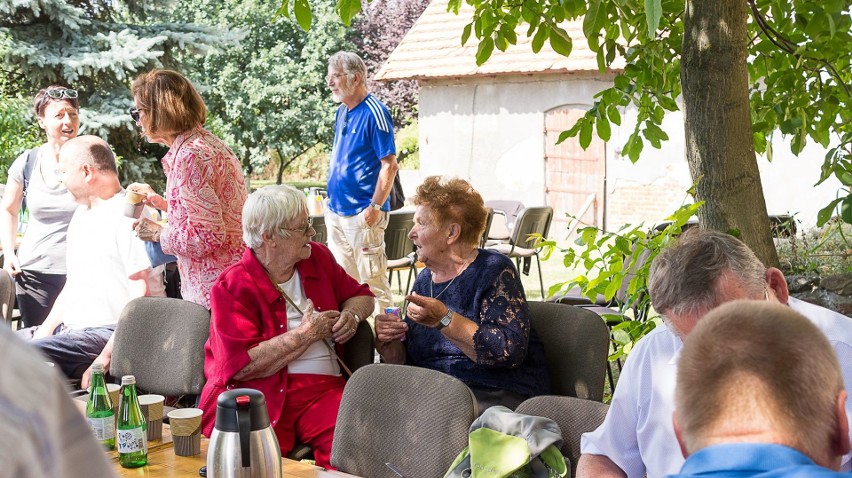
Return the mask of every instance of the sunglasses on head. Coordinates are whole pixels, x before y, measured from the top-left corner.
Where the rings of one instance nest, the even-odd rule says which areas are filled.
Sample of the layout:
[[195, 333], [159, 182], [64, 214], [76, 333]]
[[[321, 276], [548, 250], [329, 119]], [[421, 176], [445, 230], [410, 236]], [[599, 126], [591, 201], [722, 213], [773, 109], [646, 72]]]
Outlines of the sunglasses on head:
[[70, 99], [74, 99], [78, 98], [78, 93], [75, 89], [57, 88], [46, 90], [41, 100], [38, 109], [40, 113], [41, 109], [46, 103], [48, 99], [57, 100], [61, 100], [65, 98]]
[[139, 122], [140, 120], [140, 111], [141, 110], [134, 106], [129, 108], [129, 113], [131, 117], [134, 122]]

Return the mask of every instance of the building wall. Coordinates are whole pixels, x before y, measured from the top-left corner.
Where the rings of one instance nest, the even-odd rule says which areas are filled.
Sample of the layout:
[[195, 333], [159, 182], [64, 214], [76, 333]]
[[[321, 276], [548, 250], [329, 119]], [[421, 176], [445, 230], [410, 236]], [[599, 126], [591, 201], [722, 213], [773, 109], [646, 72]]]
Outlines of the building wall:
[[[522, 75], [453, 80], [429, 80], [421, 82], [419, 112], [421, 178], [433, 174], [458, 176], [470, 180], [486, 199], [517, 199], [529, 206], [544, 205], [544, 116], [546, 111], [559, 106], [590, 107], [595, 94], [611, 84], [607, 79], [570, 75]], [[622, 111], [623, 124], [619, 127], [613, 126], [612, 138], [607, 146], [606, 209], [605, 226], [613, 231], [625, 223], [645, 222], [650, 225], [663, 219], [686, 200], [686, 190], [692, 185], [685, 157], [682, 113], [668, 114], [662, 127], [671, 137], [659, 151], [646, 143], [641, 159], [635, 164], [620, 155], [621, 147], [633, 129], [635, 110]], [[806, 227], [815, 224], [817, 211], [838, 193], [839, 184], [835, 179], [815, 188], [824, 152], [821, 148], [811, 146], [798, 158], [793, 158], [786, 143], [780, 136], [775, 139], [775, 158], [773, 164], [759, 158], [764, 190], [770, 214], [796, 213]], [[406, 184], [407, 191], [417, 185]]]

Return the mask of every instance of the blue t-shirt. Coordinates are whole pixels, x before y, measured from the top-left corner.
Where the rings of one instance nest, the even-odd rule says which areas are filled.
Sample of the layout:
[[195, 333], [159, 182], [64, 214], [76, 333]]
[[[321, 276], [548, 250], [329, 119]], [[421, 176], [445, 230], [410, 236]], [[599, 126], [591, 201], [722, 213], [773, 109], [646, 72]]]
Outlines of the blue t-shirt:
[[518, 271], [510, 259], [500, 253], [479, 249], [478, 257], [453, 281], [433, 284], [431, 272], [427, 267], [417, 277], [413, 289], [419, 295], [438, 298], [451, 310], [477, 323], [479, 327], [473, 338], [477, 359], [475, 363], [438, 330], [406, 320], [410, 328], [406, 336], [407, 364], [437, 370], [455, 377], [469, 385], [510, 391], [528, 397], [546, 394], [550, 392], [550, 381], [543, 345], [531, 325], [531, 317]]
[[794, 449], [783, 445], [760, 443], [736, 443], [710, 446], [698, 451], [689, 456], [678, 474], [668, 476], [667, 478], [820, 478], [831, 478], [848, 477], [852, 475], [833, 471], [816, 465], [809, 457]]
[[[338, 215], [345, 216], [355, 215], [370, 206], [381, 168], [381, 158], [396, 154], [394, 139], [394, 126], [388, 108], [369, 93], [365, 99], [351, 110], [342, 104], [337, 110], [334, 129], [335, 133], [328, 177], [329, 208]], [[382, 210], [390, 211], [389, 198], [383, 205]]]

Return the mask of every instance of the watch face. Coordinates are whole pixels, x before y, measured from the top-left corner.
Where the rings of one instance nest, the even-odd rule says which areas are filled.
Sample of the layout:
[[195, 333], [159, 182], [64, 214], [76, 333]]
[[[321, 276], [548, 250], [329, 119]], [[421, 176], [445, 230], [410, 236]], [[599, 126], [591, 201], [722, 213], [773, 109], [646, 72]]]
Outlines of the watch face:
[[445, 327], [450, 325], [452, 318], [452, 316], [444, 316], [440, 321], [441, 324]]

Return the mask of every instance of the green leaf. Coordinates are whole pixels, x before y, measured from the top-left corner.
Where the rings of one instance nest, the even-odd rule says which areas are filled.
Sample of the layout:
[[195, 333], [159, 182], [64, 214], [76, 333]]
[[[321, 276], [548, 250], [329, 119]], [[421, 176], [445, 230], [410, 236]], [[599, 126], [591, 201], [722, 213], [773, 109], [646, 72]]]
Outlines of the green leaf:
[[579, 138], [579, 143], [582, 149], [587, 149], [591, 143], [593, 128], [592, 122], [588, 121], [584, 121], [581, 127]]
[[598, 136], [604, 141], [609, 141], [611, 134], [611, 130], [609, 121], [604, 117], [600, 117], [596, 119], [596, 127]]
[[531, 47], [534, 53], [538, 53], [543, 46], [544, 42], [549, 36], [549, 26], [543, 23], [541, 25], [533, 38]]
[[509, 44], [505, 37], [498, 31], [495, 35], [494, 39], [495, 47], [499, 50], [505, 52]]
[[[351, 26], [352, 19], [361, 11], [361, 0], [337, 0], [336, 10], [341, 19], [346, 26]], [[302, 0], [306, 2], [308, 0]]]
[[613, 105], [609, 105], [606, 110], [607, 116], [611, 122], [617, 125], [621, 125], [621, 118], [620, 113], [617, 106]]
[[472, 23], [469, 23], [464, 27], [461, 38], [461, 45], [465, 45], [467, 42], [470, 36], [472, 29]]
[[843, 221], [849, 224], [852, 224], [852, 195], [848, 195], [843, 201], [840, 208], [840, 216]]
[[282, 0], [281, 4], [277, 10], [276, 11], [275, 16], [278, 17], [285, 17], [289, 18], [290, 14], [289, 13], [289, 1], [291, 0]]
[[550, 41], [551, 46], [555, 52], [566, 57], [570, 55], [573, 45], [572, 40], [566, 31], [559, 27], [554, 25], [551, 30]]
[[[294, 5], [294, 11], [297, 22], [304, 31], [309, 31], [311, 27], [313, 15], [312, 14], [311, 7], [307, 0], [295, 0]], [[349, 23], [344, 20], [344, 22], [348, 27], [350, 23]]]
[[822, 227], [832, 216], [834, 212], [836, 207], [845, 198], [837, 198], [831, 202], [826, 206], [819, 211], [817, 215], [817, 227]]
[[481, 40], [476, 55], [476, 62], [477, 66], [480, 66], [486, 62], [490, 57], [493, 51], [494, 47], [494, 41], [490, 36]]
[[662, 16], [662, 9], [661, 0], [645, 0], [644, 2], [645, 6], [646, 20], [648, 31], [648, 39], [654, 39]]
[[606, 18], [606, 14], [605, 10], [601, 4], [601, 0], [590, 0], [588, 8], [583, 23], [583, 30], [584, 34], [587, 38], [596, 37], [598, 36], [605, 23]]

